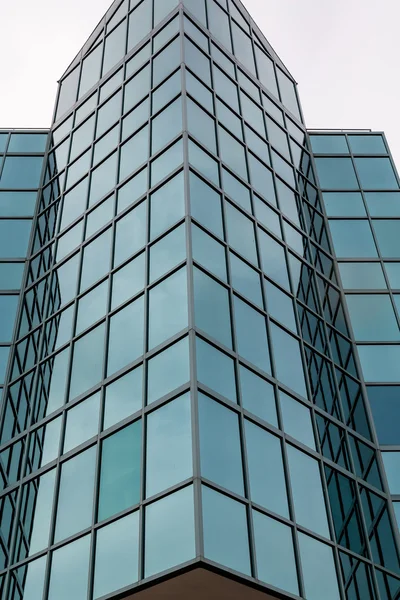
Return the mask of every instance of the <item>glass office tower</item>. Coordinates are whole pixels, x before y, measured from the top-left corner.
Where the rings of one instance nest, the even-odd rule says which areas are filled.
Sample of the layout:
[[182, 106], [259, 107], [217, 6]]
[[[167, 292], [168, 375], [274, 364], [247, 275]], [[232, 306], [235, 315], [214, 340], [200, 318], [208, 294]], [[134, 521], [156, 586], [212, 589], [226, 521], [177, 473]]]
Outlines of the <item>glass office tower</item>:
[[[4, 600], [215, 599], [397, 600], [400, 592], [399, 535], [372, 414], [367, 397], [355, 319], [344, 294], [334, 226], [331, 235], [324, 203], [328, 206], [319, 156], [314, 158], [298, 101], [295, 82], [241, 3], [235, 0], [116, 0], [62, 77], [43, 167], [0, 415], [0, 461], [1, 593]], [[342, 183], [328, 190], [349, 191]], [[349, 149], [340, 160], [351, 161]]]

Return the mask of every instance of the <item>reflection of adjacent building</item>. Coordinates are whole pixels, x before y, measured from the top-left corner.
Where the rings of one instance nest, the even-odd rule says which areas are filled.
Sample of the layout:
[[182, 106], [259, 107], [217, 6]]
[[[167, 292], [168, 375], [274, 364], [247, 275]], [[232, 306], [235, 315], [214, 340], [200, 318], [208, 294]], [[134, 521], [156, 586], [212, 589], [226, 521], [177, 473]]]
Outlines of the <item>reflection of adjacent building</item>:
[[144, 2], [115, 2], [61, 80], [51, 144], [47, 158], [2, 419], [1, 448], [9, 466], [0, 500], [4, 561], [0, 579], [5, 600], [61, 600], [143, 596], [187, 598], [194, 585], [204, 597], [305, 598], [309, 600], [394, 600], [398, 587], [399, 560], [380, 463], [347, 320], [310, 151], [292, 77], [240, 4], [232, 0]]

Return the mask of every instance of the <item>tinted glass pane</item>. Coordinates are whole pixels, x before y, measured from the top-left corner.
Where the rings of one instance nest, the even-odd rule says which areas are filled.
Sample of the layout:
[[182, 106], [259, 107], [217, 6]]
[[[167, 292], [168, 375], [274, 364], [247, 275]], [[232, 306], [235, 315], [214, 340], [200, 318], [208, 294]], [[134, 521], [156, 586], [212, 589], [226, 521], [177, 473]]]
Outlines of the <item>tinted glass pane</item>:
[[255, 541], [258, 576], [262, 581], [292, 593], [298, 595], [298, 585], [296, 567], [293, 544], [293, 537], [291, 529], [285, 525], [258, 512], [253, 510], [253, 517]]
[[228, 237], [230, 245], [250, 261], [257, 265], [258, 264], [255, 240], [254, 224], [245, 215], [235, 208], [230, 203], [226, 203], [226, 213]]
[[251, 574], [246, 510], [245, 506], [203, 485], [202, 492], [203, 522], [204, 534], [204, 552], [206, 558], [248, 575]]
[[152, 153], [154, 154], [180, 133], [182, 129], [182, 105], [181, 98], [178, 98], [158, 115], [158, 116], [153, 119], [152, 124]]
[[197, 337], [196, 342], [197, 376], [198, 381], [220, 394], [224, 396], [233, 402], [237, 402], [236, 391], [235, 372], [234, 361], [229, 357], [201, 339]]
[[400, 358], [400, 346], [394, 345], [359, 345], [358, 350], [364, 377], [367, 382], [396, 382], [400, 380], [398, 366]]
[[186, 267], [178, 271], [166, 279], [150, 290], [149, 295], [149, 338], [148, 345], [150, 349], [156, 346], [188, 326], [187, 274], [186, 273]]
[[400, 216], [400, 192], [366, 192], [365, 196], [369, 211], [371, 215], [380, 217], [387, 216]]
[[289, 288], [289, 283], [285, 253], [282, 245], [277, 242], [270, 236], [265, 233], [260, 229], [258, 229], [259, 233], [259, 243], [263, 266], [263, 270], [268, 277], [270, 277], [286, 288]]
[[193, 488], [189, 486], [150, 505], [146, 508], [145, 545], [145, 577], [158, 573], [194, 558], [195, 554], [195, 546]]
[[103, 317], [107, 311], [108, 299], [108, 280], [95, 288], [90, 292], [81, 298], [78, 303], [78, 307], [76, 329], [76, 333], [79, 333]]
[[386, 283], [380, 263], [358, 263], [339, 263], [339, 269], [344, 289], [386, 289]]
[[346, 298], [352, 324], [356, 340], [361, 341], [398, 341], [400, 338], [400, 332], [394, 312], [391, 300], [389, 295], [380, 295], [364, 294], [362, 295], [347, 295]]
[[31, 220], [18, 220], [9, 219], [5, 220], [0, 220], [0, 257], [5, 258], [23, 258], [27, 255], [28, 245], [31, 229]]
[[321, 186], [324, 189], [342, 189], [347, 190], [358, 189], [358, 185], [353, 165], [350, 158], [315, 158], [318, 175]]
[[138, 251], [145, 244], [146, 238], [146, 203], [142, 202], [117, 222], [115, 234], [114, 261], [114, 266], [118, 265]]
[[299, 541], [304, 581], [307, 599], [312, 600], [320, 600], [322, 597], [325, 600], [339, 600], [340, 598], [334, 561], [331, 548], [312, 538], [299, 532]]
[[55, 541], [59, 541], [90, 526], [92, 521], [93, 501], [96, 459], [96, 447], [94, 446], [66, 462], [62, 466], [58, 501], [57, 518], [55, 537]]
[[131, 584], [138, 580], [138, 553], [139, 531], [139, 513], [135, 512], [97, 531], [95, 563], [94, 594], [95, 599]]
[[37, 598], [41, 599], [43, 594], [45, 579], [46, 561], [47, 557], [43, 556], [42, 558], [33, 561], [28, 564], [27, 572], [24, 589], [24, 600], [34, 600]]
[[396, 495], [400, 493], [400, 452], [382, 452], [382, 456], [384, 464], [386, 474], [391, 494]]
[[56, 469], [53, 469], [40, 477], [37, 495], [36, 506], [30, 539], [29, 554], [32, 555], [48, 546], [49, 540], [50, 529], [52, 518], [52, 510], [55, 487], [55, 483]]
[[220, 278], [225, 281], [227, 280], [225, 248], [220, 244], [198, 227], [193, 225], [192, 230], [192, 243], [193, 259], [198, 262], [211, 272], [218, 276]]
[[367, 220], [330, 220], [330, 229], [336, 254], [339, 258], [344, 257], [372, 257], [377, 256], [377, 252], [369, 223]]
[[0, 295], [0, 342], [7, 342], [11, 341], [15, 323], [16, 312], [18, 303], [18, 296], [8, 295]]
[[104, 341], [105, 325], [102, 324], [78, 340], [74, 345], [72, 369], [71, 373], [70, 400], [76, 397], [93, 386], [102, 378], [103, 369]]
[[348, 138], [351, 150], [355, 154], [386, 154], [387, 152], [382, 136], [378, 135], [373, 135], [370, 134], [366, 135], [349, 135]]
[[286, 486], [282, 455], [281, 443], [279, 439], [246, 419], [245, 426], [246, 443], [250, 488], [250, 494], [252, 501], [276, 513], [287, 517], [289, 516], [288, 509]]
[[232, 252], [230, 255], [232, 286], [242, 294], [263, 309], [264, 304], [262, 296], [260, 275], [243, 261], [237, 257]]
[[400, 443], [400, 432], [398, 426], [400, 415], [400, 388], [397, 386], [367, 386], [368, 397], [371, 407], [378, 438], [380, 444], [394, 445]]
[[0, 263], [0, 288], [3, 290], [15, 290], [19, 288], [22, 282], [22, 277], [24, 269], [24, 263]]
[[100, 521], [132, 506], [139, 502], [140, 492], [141, 434], [141, 422], [140, 420], [104, 440], [102, 447], [102, 453], [99, 496], [98, 519]]
[[87, 535], [53, 552], [48, 600], [68, 600], [72, 597], [78, 600], [85, 600], [87, 596], [90, 543], [90, 536]]
[[344, 216], [352, 216], [350, 217], [359, 216], [364, 217], [366, 214], [365, 208], [361, 194], [358, 192], [324, 192], [323, 197], [328, 217]]
[[310, 135], [312, 149], [315, 154], [348, 154], [349, 152], [345, 135]]
[[223, 238], [223, 231], [221, 205], [221, 196], [216, 192], [202, 180], [192, 173], [190, 173], [190, 194], [191, 210], [192, 216], [218, 236]]
[[171, 392], [175, 389], [188, 382], [190, 377], [189, 370], [189, 355], [188, 338], [184, 339], [173, 345], [150, 360], [148, 364], [148, 394], [147, 403], [149, 404], [157, 400], [161, 397]]
[[326, 537], [329, 537], [329, 531], [324, 498], [318, 462], [307, 455], [291, 446], [287, 447], [290, 474], [296, 519], [298, 523]]
[[169, 271], [186, 258], [186, 237], [185, 226], [181, 225], [152, 246], [150, 250], [150, 270], [149, 281], [150, 283]]
[[373, 222], [374, 229], [377, 237], [378, 246], [383, 257], [398, 258], [400, 255], [400, 220], [380, 220], [374, 219]]
[[138, 367], [117, 380], [106, 387], [105, 397], [104, 420], [103, 426], [104, 430], [141, 409], [142, 404], [143, 371], [142, 367]]
[[0, 216], [33, 216], [35, 207], [37, 194], [34, 192], [14, 192], [11, 191], [7, 192], [0, 192]]
[[391, 162], [389, 158], [354, 158], [360, 180], [361, 186], [366, 189], [396, 189], [399, 187]]
[[178, 221], [185, 213], [183, 182], [183, 173], [180, 173], [172, 179], [150, 196], [150, 239], [153, 239]]
[[83, 259], [81, 279], [81, 290], [85, 289], [91, 285], [101, 277], [107, 273], [110, 267], [110, 253], [111, 249], [112, 233], [111, 229], [108, 229], [87, 246], [85, 246], [83, 253]]
[[67, 416], [64, 446], [64, 452], [66, 452], [94, 436], [98, 434], [100, 403], [100, 394], [97, 394], [82, 402], [72, 409], [67, 412]]
[[271, 384], [243, 366], [240, 366], [240, 378], [242, 405], [246, 409], [277, 427], [278, 425], [275, 399], [274, 388]]
[[199, 398], [200, 444], [201, 466], [202, 476], [216, 483], [241, 495], [244, 495], [242, 462], [238, 415], [210, 398], [201, 394]]
[[400, 289], [400, 263], [393, 262], [385, 262], [384, 265], [389, 279], [389, 283], [391, 287], [396, 289]]
[[144, 330], [144, 298], [142, 295], [140, 298], [112, 316], [110, 320], [108, 358], [107, 373], [111, 374], [133, 361], [143, 354]]
[[194, 273], [195, 299], [195, 313], [196, 323], [198, 327], [228, 347], [232, 347], [232, 341], [230, 317], [229, 298], [228, 290], [206, 275], [201, 271], [195, 268]]
[[284, 431], [288, 434], [304, 444], [314, 449], [315, 449], [315, 445], [313, 428], [310, 409], [293, 398], [282, 392], [280, 392], [280, 402], [282, 417]]
[[192, 449], [190, 394], [185, 395], [163, 406], [149, 415], [147, 419], [146, 484], [146, 494], [148, 498], [192, 476]]
[[39, 186], [41, 173], [43, 165], [43, 157], [36, 157], [9, 156], [5, 160], [0, 180], [0, 188], [23, 189], [37, 189]]
[[237, 352], [244, 358], [266, 372], [270, 373], [270, 361], [267, 335], [265, 317], [235, 296], [234, 299], [235, 321], [237, 345]]

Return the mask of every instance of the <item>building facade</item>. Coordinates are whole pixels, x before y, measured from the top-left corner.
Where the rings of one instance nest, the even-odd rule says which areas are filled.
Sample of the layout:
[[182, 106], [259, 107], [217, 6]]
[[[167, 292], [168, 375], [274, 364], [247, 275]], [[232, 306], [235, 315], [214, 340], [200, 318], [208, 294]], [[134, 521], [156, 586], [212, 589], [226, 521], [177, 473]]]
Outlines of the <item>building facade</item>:
[[[11, 244], [0, 236], [0, 256], [12, 264], [27, 264], [20, 278], [4, 284], [5, 297], [13, 296], [15, 308], [4, 321], [6, 346], [0, 426], [0, 555], [0, 588], [4, 600], [64, 600], [190, 598], [345, 600], [395, 600], [400, 598], [399, 533], [395, 514], [398, 473], [396, 415], [396, 357], [399, 326], [396, 299], [396, 244], [398, 180], [383, 135], [351, 132], [306, 132], [294, 80], [241, 3], [235, 0], [116, 0], [61, 79], [51, 131], [0, 133], [7, 140], [0, 179], [0, 229], [3, 216], [2, 190], [6, 191], [4, 218], [25, 216], [26, 245], [8, 258], [8, 248], [23, 239], [16, 225], [4, 225]], [[10, 197], [14, 191], [34, 194], [30, 212], [23, 213], [24, 196]]]

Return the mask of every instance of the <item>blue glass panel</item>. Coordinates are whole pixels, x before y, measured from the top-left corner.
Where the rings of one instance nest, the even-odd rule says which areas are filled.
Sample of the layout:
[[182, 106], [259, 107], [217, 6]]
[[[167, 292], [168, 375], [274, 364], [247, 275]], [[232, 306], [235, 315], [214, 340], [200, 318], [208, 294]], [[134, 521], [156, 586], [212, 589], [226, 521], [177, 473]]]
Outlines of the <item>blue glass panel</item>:
[[0, 289], [5, 290], [15, 290], [20, 288], [25, 265], [24, 263], [0, 263]]
[[149, 156], [149, 127], [147, 124], [123, 145], [120, 150], [120, 157], [119, 180], [120, 182], [131, 173], [140, 167], [143, 163], [147, 161]]
[[0, 192], [0, 216], [3, 217], [13, 216], [17, 217], [22, 216], [33, 216], [34, 213], [37, 195], [36, 192], [16, 192], [11, 191], [7, 192]]
[[86, 222], [85, 239], [87, 239], [97, 231], [100, 229], [114, 217], [115, 205], [115, 199], [114, 195], [112, 195], [91, 212], [87, 215]]
[[127, 52], [134, 48], [150, 31], [152, 27], [152, 0], [145, 0], [130, 14], [129, 18], [128, 41]]
[[32, 221], [30, 220], [18, 220], [9, 219], [5, 220], [0, 220], [0, 258], [18, 258], [16, 257], [26, 258], [27, 253]]
[[250, 190], [245, 186], [235, 177], [228, 171], [223, 167], [223, 185], [224, 193], [229, 196], [246, 210], [252, 214], [251, 201]]
[[219, 153], [221, 160], [225, 163], [245, 180], [248, 181], [248, 174], [246, 160], [245, 148], [221, 127], [219, 127]]
[[177, 221], [185, 215], [184, 184], [183, 171], [169, 181], [150, 196], [150, 239], [153, 239], [177, 222]]
[[36, 506], [33, 521], [32, 529], [30, 537], [29, 554], [32, 555], [48, 546], [49, 542], [49, 537], [52, 518], [52, 510], [55, 487], [56, 469], [52, 469], [40, 477], [38, 485], [38, 490], [36, 498]]
[[232, 338], [230, 316], [229, 297], [229, 293], [227, 289], [219, 284], [213, 279], [198, 269], [194, 269], [194, 291], [195, 315], [196, 325], [201, 329], [228, 347], [232, 348]]
[[88, 245], [86, 245], [83, 251], [83, 259], [81, 279], [81, 291], [87, 288], [109, 271], [110, 265], [110, 259], [112, 236], [112, 229], [109, 228]]
[[184, 384], [188, 382], [190, 378], [189, 365], [189, 353], [188, 338], [186, 337], [151, 359], [148, 364], [148, 379], [147, 404], [150, 404]]
[[73, 399], [92, 387], [101, 380], [103, 371], [104, 341], [105, 325], [103, 323], [75, 342], [74, 347], [69, 398]]
[[258, 264], [255, 238], [254, 225], [251, 220], [246, 217], [243, 213], [238, 210], [231, 204], [227, 202], [226, 205], [226, 215], [228, 235], [230, 245], [250, 261], [257, 265]]
[[197, 170], [216, 185], [219, 186], [220, 182], [219, 171], [218, 163], [207, 153], [202, 150], [199, 146], [190, 140], [189, 141], [189, 154], [190, 164], [194, 166]]
[[315, 440], [310, 409], [295, 399], [280, 391], [280, 402], [284, 432], [291, 436], [307, 446], [315, 450]]
[[398, 382], [400, 378], [398, 366], [400, 361], [400, 346], [396, 345], [358, 345], [358, 350], [365, 381], [370, 382]]
[[232, 44], [229, 23], [229, 17], [219, 6], [214, 0], [208, 0], [208, 15], [210, 32], [232, 53]]
[[150, 349], [160, 344], [180, 331], [188, 326], [187, 273], [184, 267], [151, 289], [149, 293], [149, 327], [148, 348]]
[[347, 295], [346, 298], [355, 337], [357, 341], [396, 341], [400, 340], [400, 333], [394, 312], [391, 300], [389, 295], [374, 294], [364, 294], [360, 295]]
[[197, 226], [193, 225], [192, 228], [192, 243], [193, 259], [202, 265], [212, 273], [224, 281], [227, 281], [226, 259], [225, 248], [219, 243]]
[[369, 263], [357, 262], [349, 263], [339, 263], [339, 269], [344, 289], [386, 289], [386, 284], [381, 265], [380, 263]]
[[195, 558], [196, 553], [195, 546], [195, 533], [193, 487], [189, 486], [162, 499], [146, 507], [145, 534], [145, 578]]
[[131, 79], [129, 80], [124, 89], [124, 111], [125, 113], [136, 105], [137, 105], [140, 100], [150, 92], [150, 66], [147, 65]]
[[335, 251], [338, 257], [372, 257], [377, 256], [377, 252], [369, 223], [367, 220], [330, 220], [329, 223]]
[[332, 549], [328, 546], [306, 535], [299, 533], [300, 554], [301, 558], [304, 582], [307, 600], [336, 600], [340, 600], [340, 596]]
[[215, 121], [210, 117], [195, 103], [188, 99], [187, 100], [187, 110], [188, 130], [203, 144], [211, 151], [215, 154], [217, 153], [216, 142]]
[[245, 420], [245, 432], [250, 490], [250, 496], [252, 501], [276, 513], [286, 517], [290, 516], [289, 515], [285, 476], [282, 455], [281, 443], [279, 439], [249, 421]]
[[5, 160], [0, 180], [0, 188], [23, 189], [37, 189], [39, 186], [41, 173], [43, 165], [43, 157], [8, 156]]
[[396, 495], [400, 494], [400, 452], [382, 452], [382, 456], [389, 487], [390, 492], [392, 495]]
[[136, 582], [138, 578], [139, 527], [139, 515], [138, 511], [96, 531], [96, 546], [94, 586], [93, 597], [96, 599]]
[[76, 335], [88, 327], [103, 317], [107, 313], [108, 297], [108, 280], [107, 280], [82, 297], [78, 303], [76, 330]]
[[293, 300], [291, 298], [270, 282], [265, 280], [265, 284], [267, 297], [267, 305], [268, 311], [271, 317], [279, 321], [294, 332], [297, 333], [297, 329], [293, 304]]
[[235, 296], [234, 299], [235, 321], [237, 345], [237, 352], [244, 358], [269, 374], [271, 369], [270, 363], [268, 342], [265, 318], [263, 315]]
[[211, 83], [210, 60], [193, 44], [185, 37], [184, 41], [185, 47], [185, 62], [188, 67], [206, 84], [211, 87]]
[[132, 297], [142, 290], [145, 284], [145, 254], [144, 252], [128, 263], [122, 268], [115, 272], [112, 279], [112, 295], [111, 308], [113, 309]]
[[392, 288], [396, 289], [400, 289], [400, 262], [385, 262], [384, 264], [389, 280], [389, 284]]
[[183, 224], [164, 237], [158, 242], [150, 248], [150, 263], [149, 284], [169, 271], [179, 263], [186, 259], [186, 236], [185, 225]]
[[400, 192], [366, 192], [365, 197], [371, 217], [400, 217]]
[[142, 202], [132, 210], [117, 221], [115, 231], [114, 266], [121, 264], [125, 260], [134, 254], [143, 247], [146, 241], [146, 203]]
[[152, 120], [152, 143], [151, 141], [152, 154], [154, 154], [162, 148], [182, 131], [182, 101], [180, 97], [172, 103]]
[[90, 526], [92, 521], [94, 485], [96, 462], [96, 445], [92, 447], [64, 463], [62, 467], [58, 500], [57, 519], [55, 535], [55, 542], [59, 541]]
[[379, 248], [382, 256], [386, 258], [398, 258], [400, 255], [400, 220], [383, 220], [373, 219], [373, 225], [376, 235]]
[[254, 510], [253, 514], [254, 531], [258, 577], [261, 580], [271, 585], [289, 592], [295, 595], [299, 595], [296, 565], [293, 544], [293, 536], [291, 528]]
[[181, 61], [180, 53], [180, 39], [178, 36], [174, 41], [169, 44], [166, 48], [153, 59], [153, 86], [157, 85], [169, 75], [173, 71], [177, 68]]
[[0, 383], [4, 383], [6, 375], [6, 372], [8, 361], [10, 351], [10, 347], [8, 346], [1, 346], [0, 349]]
[[206, 558], [247, 575], [251, 575], [246, 507], [240, 503], [207, 487], [203, 486], [202, 491], [203, 524], [204, 532], [204, 553]]
[[251, 182], [254, 188], [272, 204], [276, 205], [275, 189], [274, 189], [272, 173], [263, 163], [250, 153], [249, 154], [249, 161], [251, 176]]
[[354, 160], [360, 180], [361, 187], [365, 189], [376, 189], [385, 190], [398, 189], [399, 187], [393, 168], [392, 164], [389, 158], [355, 158]]
[[144, 297], [142, 296], [111, 317], [110, 321], [109, 340], [107, 373], [112, 374], [136, 359], [143, 354], [144, 330]]
[[263, 267], [263, 270], [267, 276], [273, 279], [284, 287], [289, 289], [289, 283], [287, 265], [284, 247], [258, 227], [259, 237], [259, 243]]
[[199, 382], [205, 385], [233, 402], [237, 402], [234, 361], [229, 356], [219, 351], [213, 346], [205, 342], [201, 338], [196, 338], [197, 377]]
[[358, 184], [352, 162], [350, 158], [315, 158], [319, 180], [322, 188], [325, 189], [339, 189], [349, 190], [358, 189]]
[[186, 394], [163, 406], [149, 415], [147, 419], [146, 462], [146, 496], [150, 497], [181, 482], [192, 476], [192, 447], [190, 394]]
[[117, 213], [118, 214], [137, 200], [147, 192], [148, 184], [147, 167], [146, 167], [133, 177], [118, 190]]
[[366, 217], [366, 212], [361, 193], [357, 192], [324, 192], [323, 197], [328, 217], [333, 217], [340, 216], [345, 217], [349, 216], [354, 217]]
[[203, 394], [199, 394], [199, 416], [201, 473], [203, 477], [212, 481], [240, 495], [244, 495], [242, 457], [238, 415], [234, 412]]
[[311, 135], [310, 137], [312, 149], [315, 154], [349, 154], [349, 151], [345, 135]]
[[107, 72], [122, 59], [125, 53], [126, 41], [127, 21], [125, 20], [106, 37], [105, 42], [103, 65], [102, 71], [103, 75]]
[[374, 419], [375, 428], [377, 432], [378, 440], [380, 444], [393, 445], [400, 444], [400, 431], [398, 425], [400, 414], [400, 387], [396, 386], [367, 386], [368, 397]]
[[90, 542], [90, 535], [87, 535], [53, 552], [50, 579], [50, 585], [48, 595], [48, 600], [69, 600], [73, 598], [77, 600], [83, 600], [87, 598], [89, 562]]
[[232, 286], [243, 295], [260, 307], [263, 308], [264, 306], [261, 288], [260, 274], [253, 269], [231, 252], [230, 254], [231, 272]]
[[243, 366], [240, 366], [240, 380], [242, 404], [243, 408], [253, 413], [262, 419], [278, 427], [274, 388], [271, 384]]
[[142, 408], [143, 380], [143, 369], [141, 365], [115, 381], [106, 387], [105, 395], [104, 416], [103, 428], [106, 429], [138, 411]]
[[319, 466], [318, 462], [309, 456], [289, 445], [287, 449], [291, 483], [296, 520], [301, 525], [321, 535], [329, 538], [329, 531], [326, 510]]
[[24, 588], [24, 600], [32, 600], [41, 599], [43, 595], [45, 580], [47, 556], [45, 556], [33, 561], [28, 564], [26, 578]]
[[383, 139], [381, 135], [373, 135], [370, 134], [366, 135], [349, 135], [348, 138], [351, 150], [355, 154], [387, 154], [387, 152]]
[[302, 396], [307, 397], [306, 384], [305, 385], [304, 370], [301, 355], [299, 342], [279, 327], [271, 324], [271, 331], [275, 361], [276, 376], [279, 380]]
[[10, 342], [12, 338], [13, 330], [14, 330], [16, 313], [18, 302], [19, 297], [15, 295], [0, 295], [0, 342]]
[[205, 226], [212, 232], [223, 239], [222, 211], [221, 208], [221, 196], [192, 172], [190, 174], [190, 196], [191, 212], [192, 216]]
[[122, 89], [111, 98], [99, 108], [97, 118], [96, 137], [98, 137], [113, 125], [120, 118], [122, 106]]
[[99, 492], [98, 520], [100, 521], [131, 507], [139, 502], [140, 494], [140, 479], [142, 432], [142, 424], [140, 420], [105, 439], [102, 444], [101, 465]]
[[64, 443], [64, 453], [78, 446], [98, 433], [99, 423], [100, 399], [100, 394], [98, 393], [85, 400], [67, 412], [66, 425]]

